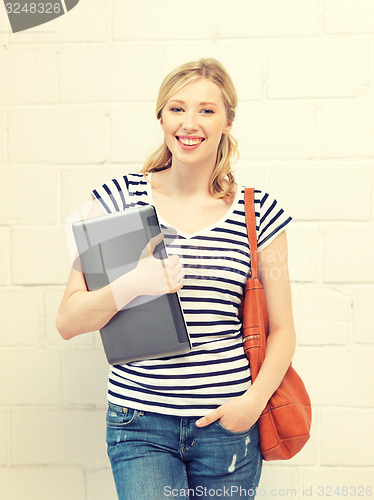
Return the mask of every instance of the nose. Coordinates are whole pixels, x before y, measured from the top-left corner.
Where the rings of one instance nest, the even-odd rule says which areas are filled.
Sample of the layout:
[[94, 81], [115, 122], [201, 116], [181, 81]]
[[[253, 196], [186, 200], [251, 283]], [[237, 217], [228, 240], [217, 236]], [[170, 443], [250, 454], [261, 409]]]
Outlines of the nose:
[[183, 114], [184, 118], [182, 126], [183, 128], [186, 132], [196, 132], [198, 128], [198, 126], [196, 123], [195, 117], [193, 113], [189, 113], [187, 112]]

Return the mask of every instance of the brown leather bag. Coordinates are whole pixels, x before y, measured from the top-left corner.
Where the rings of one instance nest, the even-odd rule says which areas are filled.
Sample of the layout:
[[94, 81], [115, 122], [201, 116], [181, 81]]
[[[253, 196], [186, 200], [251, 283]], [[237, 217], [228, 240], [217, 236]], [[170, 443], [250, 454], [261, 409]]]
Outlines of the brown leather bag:
[[[311, 417], [311, 405], [309, 397], [302, 380], [291, 365], [288, 369], [280, 385], [268, 401], [258, 420], [258, 424], [260, 439], [260, 448], [265, 461], [290, 459], [301, 450], [310, 437]], [[250, 362], [251, 376], [253, 383], [264, 359], [269, 325], [264, 291], [258, 277], [256, 224], [254, 202], [254, 189], [246, 188], [245, 193], [245, 209], [251, 259], [251, 276], [246, 283], [242, 306], [244, 350]]]

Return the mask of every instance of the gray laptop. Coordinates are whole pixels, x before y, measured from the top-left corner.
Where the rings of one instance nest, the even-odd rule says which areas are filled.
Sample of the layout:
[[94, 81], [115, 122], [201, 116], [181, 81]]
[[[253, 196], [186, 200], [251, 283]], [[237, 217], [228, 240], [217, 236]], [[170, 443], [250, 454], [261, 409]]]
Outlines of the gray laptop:
[[[100, 331], [101, 337], [108, 362], [113, 365], [148, 359], [173, 356], [188, 353], [191, 349], [191, 344], [183, 314], [178, 293], [170, 293], [160, 296], [145, 295], [137, 297], [116, 314]], [[73, 223], [73, 231], [79, 254], [80, 262], [88, 290], [95, 290], [108, 284], [136, 267], [141, 253], [151, 238], [161, 232], [155, 208], [151, 205], [143, 206], [80, 221]], [[166, 258], [167, 254], [163, 239], [156, 247], [153, 254], [156, 258]]]

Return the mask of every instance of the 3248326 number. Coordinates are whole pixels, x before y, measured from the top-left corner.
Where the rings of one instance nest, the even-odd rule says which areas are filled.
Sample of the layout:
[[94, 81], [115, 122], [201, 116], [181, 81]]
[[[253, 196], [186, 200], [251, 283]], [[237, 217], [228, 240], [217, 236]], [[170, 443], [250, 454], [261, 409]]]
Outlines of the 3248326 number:
[[334, 486], [318, 486], [317, 490], [318, 496], [325, 496], [329, 497], [333, 496], [352, 497], [367, 497], [373, 495], [373, 490], [371, 486], [345, 486], [347, 485], [332, 487]]
[[51, 3], [53, 2], [41, 3], [42, 2], [36, 3], [35, 2], [25, 3], [21, 8], [21, 4], [17, 2], [11, 3], [9, 2], [5, 4], [7, 13], [10, 14], [26, 13], [29, 14], [57, 14], [61, 13], [61, 3]]

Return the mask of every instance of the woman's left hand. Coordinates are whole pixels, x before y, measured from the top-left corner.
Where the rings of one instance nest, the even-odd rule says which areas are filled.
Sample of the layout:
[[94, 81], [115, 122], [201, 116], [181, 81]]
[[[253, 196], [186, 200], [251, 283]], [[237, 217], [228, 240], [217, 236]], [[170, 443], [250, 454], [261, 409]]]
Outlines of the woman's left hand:
[[259, 401], [249, 389], [245, 394], [231, 399], [227, 402], [220, 406], [195, 422], [198, 427], [203, 427], [210, 424], [219, 419], [221, 424], [227, 429], [236, 432], [242, 432], [251, 428], [258, 419], [265, 406], [264, 401]]

